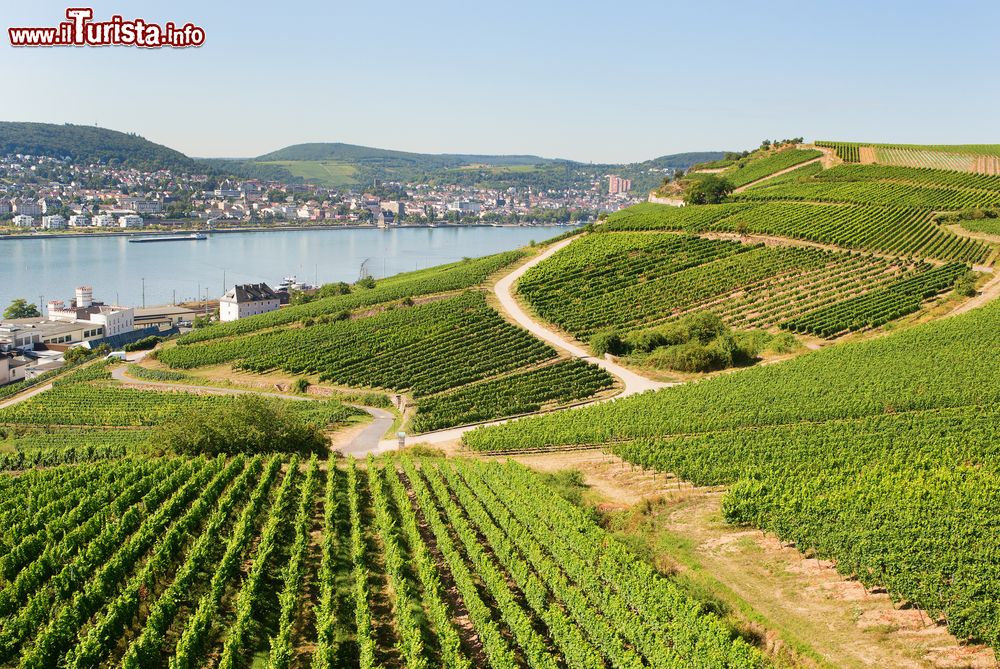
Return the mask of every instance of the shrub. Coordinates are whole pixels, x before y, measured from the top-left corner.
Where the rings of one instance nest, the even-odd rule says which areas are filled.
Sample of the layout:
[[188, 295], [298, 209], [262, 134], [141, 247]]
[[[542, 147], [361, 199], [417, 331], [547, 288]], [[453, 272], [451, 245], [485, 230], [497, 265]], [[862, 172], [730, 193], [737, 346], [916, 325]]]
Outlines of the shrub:
[[309, 390], [307, 389], [311, 386], [311, 382], [305, 378], [298, 378], [293, 382], [292, 386], [292, 390], [297, 393], [304, 394]]
[[596, 356], [603, 356], [608, 353], [615, 355], [621, 355], [627, 352], [627, 348], [620, 335], [612, 331], [604, 331], [594, 334], [590, 341], [590, 346]]
[[246, 453], [251, 454], [274, 452], [299, 453], [324, 453], [328, 448], [328, 443], [320, 428], [291, 413], [281, 401], [243, 394], [236, 401], [223, 403], [213, 410], [194, 413], [182, 421], [170, 421], [155, 429], [153, 443], [164, 450], [183, 455], [210, 455]]

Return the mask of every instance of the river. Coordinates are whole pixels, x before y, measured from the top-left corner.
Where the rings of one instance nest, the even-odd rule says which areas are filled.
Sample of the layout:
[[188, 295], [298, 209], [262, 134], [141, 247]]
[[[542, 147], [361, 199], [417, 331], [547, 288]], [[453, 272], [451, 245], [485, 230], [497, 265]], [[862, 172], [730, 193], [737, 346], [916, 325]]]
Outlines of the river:
[[363, 261], [371, 275], [379, 277], [517, 248], [533, 241], [541, 241], [565, 232], [569, 228], [556, 226], [518, 227], [474, 227], [371, 229], [297, 230], [210, 234], [207, 240], [136, 244], [123, 237], [44, 238], [0, 240], [0, 310], [18, 296], [33, 302], [72, 298], [77, 285], [93, 286], [95, 300], [131, 306], [153, 305], [204, 297], [217, 298], [233, 284], [265, 282], [273, 286], [290, 274], [307, 283], [357, 280]]

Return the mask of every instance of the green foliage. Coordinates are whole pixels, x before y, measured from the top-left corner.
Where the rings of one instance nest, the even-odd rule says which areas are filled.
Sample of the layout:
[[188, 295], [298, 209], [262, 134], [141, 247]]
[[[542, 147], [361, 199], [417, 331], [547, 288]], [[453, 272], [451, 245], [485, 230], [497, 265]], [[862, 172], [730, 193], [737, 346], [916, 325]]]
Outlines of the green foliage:
[[37, 306], [32, 303], [28, 303], [24, 298], [16, 298], [11, 303], [4, 311], [3, 316], [6, 319], [37, 318], [41, 316]]
[[183, 421], [167, 421], [155, 429], [154, 441], [167, 451], [182, 455], [211, 455], [244, 453], [251, 454], [272, 452], [295, 453], [324, 453], [328, 448], [328, 442], [319, 427], [308, 423], [287, 408], [282, 402], [245, 394], [232, 402], [188, 415]]
[[127, 352], [150, 350], [156, 347], [159, 343], [163, 341], [163, 338], [158, 336], [150, 336], [125, 345], [123, 349]]
[[311, 385], [311, 383], [308, 379], [304, 378], [297, 378], [292, 384], [292, 390], [297, 393], [301, 394], [305, 394], [308, 390]]
[[583, 399], [613, 386], [614, 379], [602, 369], [578, 359], [573, 359], [536, 369], [470, 385], [421, 399], [411, 427], [415, 432], [427, 432], [459, 425], [534, 412], [545, 406], [562, 404]]
[[151, 142], [139, 136], [90, 126], [13, 122], [0, 122], [0, 155], [17, 154], [43, 155], [58, 158], [69, 158], [79, 163], [98, 163], [131, 167], [153, 171], [164, 169], [180, 170], [195, 173], [199, 171], [198, 163], [179, 152]]
[[318, 374], [321, 380], [354, 387], [371, 387], [412, 391], [418, 396], [438, 392], [507, 372], [555, 357], [555, 351], [523, 330], [510, 324], [488, 306], [482, 293], [469, 292], [405, 309], [388, 310], [369, 317], [283, 330], [193, 345], [175, 347], [162, 352], [158, 360], [172, 367], [183, 369], [229, 362], [241, 369], [261, 373], [278, 368], [293, 374]]
[[589, 342], [591, 349], [595, 355], [602, 357], [606, 354], [620, 355], [626, 352], [626, 347], [620, 335], [616, 332], [609, 330], [604, 330], [596, 333], [592, 336]]
[[[724, 172], [720, 176], [737, 188], [807, 161], [813, 160], [822, 156], [821, 152], [809, 149], [788, 149], [779, 151], [767, 152], [762, 156], [738, 161]], [[712, 202], [703, 202], [695, 204], [703, 204]]]
[[694, 232], [732, 232], [739, 231], [834, 244], [842, 247], [905, 256], [912, 255], [948, 261], [980, 262], [990, 254], [990, 249], [981, 242], [961, 237], [935, 224], [926, 210], [910, 207], [856, 206], [782, 202], [768, 202], [754, 205], [744, 203], [701, 207], [672, 207], [648, 203], [640, 204], [612, 215], [597, 231], [606, 232], [629, 230], [670, 230]]
[[190, 376], [181, 372], [177, 372], [168, 370], [152, 369], [133, 364], [129, 364], [127, 368], [127, 374], [132, 377], [144, 380], [166, 382], [182, 382], [191, 380]]
[[994, 336], [1000, 327], [1000, 303], [994, 303], [955, 317], [918, 326], [885, 337], [816, 351], [778, 365], [758, 367], [693, 384], [626, 398], [610, 403], [521, 420], [511, 424], [474, 430], [463, 437], [469, 447], [487, 450], [542, 447], [551, 445], [603, 443], [612, 439], [628, 439], [674, 434], [859, 418], [891, 412], [903, 412], [1000, 403], [1000, 362]]
[[718, 204], [726, 200], [734, 189], [734, 185], [725, 178], [714, 175], [708, 175], [690, 183], [685, 190], [684, 200], [687, 205], [695, 205]]

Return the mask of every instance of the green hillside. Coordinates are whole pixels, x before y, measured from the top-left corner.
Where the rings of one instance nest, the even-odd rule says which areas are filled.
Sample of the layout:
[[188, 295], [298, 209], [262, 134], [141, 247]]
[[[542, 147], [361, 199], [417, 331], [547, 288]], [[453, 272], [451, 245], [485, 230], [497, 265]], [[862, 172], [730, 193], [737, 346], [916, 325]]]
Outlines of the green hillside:
[[198, 171], [198, 164], [194, 160], [175, 150], [149, 141], [137, 135], [89, 126], [15, 122], [0, 122], [0, 154], [26, 154], [71, 159], [78, 162], [90, 163], [113, 164], [151, 170], [164, 169]]

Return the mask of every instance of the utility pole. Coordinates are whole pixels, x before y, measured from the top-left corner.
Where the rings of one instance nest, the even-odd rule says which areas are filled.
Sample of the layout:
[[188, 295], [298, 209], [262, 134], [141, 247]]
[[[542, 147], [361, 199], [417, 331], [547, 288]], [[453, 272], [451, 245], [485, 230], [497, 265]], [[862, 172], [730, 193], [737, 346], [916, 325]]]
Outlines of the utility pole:
[[224, 268], [223, 273], [223, 287], [222, 294], [225, 295], [227, 287], [226, 275], [226, 271]]
[[176, 289], [173, 289], [172, 294], [172, 305], [176, 306]]
[[44, 314], [43, 307], [44, 296], [40, 294], [39, 296], [39, 300], [38, 309], [40, 314]]
[[146, 305], [145, 302], [145, 279], [143, 276], [141, 280], [142, 282], [142, 306], [144, 309]]

